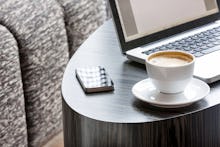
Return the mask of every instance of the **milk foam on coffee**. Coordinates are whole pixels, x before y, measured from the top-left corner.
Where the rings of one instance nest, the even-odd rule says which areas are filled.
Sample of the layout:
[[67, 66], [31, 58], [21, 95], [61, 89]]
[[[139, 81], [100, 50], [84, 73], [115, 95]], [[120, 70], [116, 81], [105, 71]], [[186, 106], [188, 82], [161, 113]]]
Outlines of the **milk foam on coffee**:
[[189, 63], [193, 60], [188, 56], [182, 55], [181, 53], [179, 54], [168, 53], [166, 54], [159, 54], [151, 57], [149, 60], [150, 63], [156, 65], [166, 67], [172, 67], [181, 66]]

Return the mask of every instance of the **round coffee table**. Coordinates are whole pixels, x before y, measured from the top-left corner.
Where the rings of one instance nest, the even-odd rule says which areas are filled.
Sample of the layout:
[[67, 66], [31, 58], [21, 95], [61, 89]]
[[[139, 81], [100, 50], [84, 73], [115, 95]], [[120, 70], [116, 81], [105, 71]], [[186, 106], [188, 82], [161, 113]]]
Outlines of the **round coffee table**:
[[[209, 95], [202, 100], [187, 107], [174, 109], [157, 108], [141, 101], [136, 99], [132, 94], [131, 90], [133, 85], [139, 81], [147, 78], [145, 66], [128, 60], [121, 52], [117, 39], [114, 27], [112, 21], [109, 20], [87, 39], [73, 56], [69, 62], [65, 71], [62, 83], [63, 109], [64, 145], [72, 147], [136, 147], [169, 146], [206, 147], [220, 146], [220, 81], [210, 85], [211, 91]], [[78, 82], [75, 75], [75, 70], [77, 67], [100, 66], [105, 67], [114, 82], [115, 90], [112, 92], [108, 92], [89, 94], [85, 94]]]

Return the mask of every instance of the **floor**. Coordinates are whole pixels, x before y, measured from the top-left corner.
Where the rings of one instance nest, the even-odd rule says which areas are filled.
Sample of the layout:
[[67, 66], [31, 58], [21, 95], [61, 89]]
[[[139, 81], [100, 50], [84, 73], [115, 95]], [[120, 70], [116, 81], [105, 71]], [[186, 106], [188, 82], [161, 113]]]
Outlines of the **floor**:
[[63, 132], [60, 132], [60, 133], [52, 138], [48, 143], [41, 147], [64, 147], [63, 138]]

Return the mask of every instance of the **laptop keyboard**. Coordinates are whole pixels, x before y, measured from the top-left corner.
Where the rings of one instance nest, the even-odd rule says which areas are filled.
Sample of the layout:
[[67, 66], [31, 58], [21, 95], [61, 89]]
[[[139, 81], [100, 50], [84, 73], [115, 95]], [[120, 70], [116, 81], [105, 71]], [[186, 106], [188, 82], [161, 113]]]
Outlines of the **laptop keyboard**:
[[199, 57], [204, 55], [215, 51], [220, 50], [220, 26], [215, 28], [214, 28], [188, 37], [160, 46], [143, 52], [141, 52], [148, 55], [157, 51], [161, 51], [170, 49], [173, 50], [181, 50], [186, 51], [194, 55], [195, 57]]

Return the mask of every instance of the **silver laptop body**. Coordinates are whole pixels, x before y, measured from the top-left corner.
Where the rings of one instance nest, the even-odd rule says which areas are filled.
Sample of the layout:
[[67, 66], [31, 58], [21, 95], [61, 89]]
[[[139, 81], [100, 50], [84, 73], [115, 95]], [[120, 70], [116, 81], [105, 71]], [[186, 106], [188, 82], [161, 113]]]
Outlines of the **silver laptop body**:
[[[178, 41], [183, 40], [186, 38], [191, 38], [188, 36], [197, 36], [205, 32], [210, 32], [216, 28], [220, 31], [219, 10], [219, 0], [195, 0], [192, 4], [192, 0], [173, 0], [169, 1], [153, 0], [142, 0], [138, 1], [132, 0], [109, 0], [115, 24], [122, 50], [122, 52], [126, 55], [128, 59], [144, 64], [145, 60], [148, 55], [145, 53]], [[212, 51], [208, 53], [197, 57], [195, 67], [194, 76], [208, 83], [214, 82], [220, 79], [220, 37], [215, 42], [217, 45], [209, 47]], [[199, 44], [198, 40], [195, 40], [195, 45]]]

